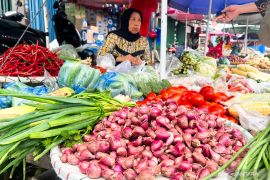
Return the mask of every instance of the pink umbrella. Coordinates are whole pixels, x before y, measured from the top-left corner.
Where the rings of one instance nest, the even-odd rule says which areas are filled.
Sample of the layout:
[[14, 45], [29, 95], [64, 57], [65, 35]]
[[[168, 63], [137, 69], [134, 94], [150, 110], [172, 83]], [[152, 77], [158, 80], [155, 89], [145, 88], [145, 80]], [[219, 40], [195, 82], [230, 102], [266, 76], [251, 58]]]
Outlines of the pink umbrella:
[[172, 18], [177, 20], [180, 21], [186, 21], [199, 20], [203, 20], [204, 16], [203, 18], [203, 15], [195, 14], [191, 14], [183, 12], [184, 11], [177, 10], [173, 8], [168, 8], [168, 16], [172, 17]]

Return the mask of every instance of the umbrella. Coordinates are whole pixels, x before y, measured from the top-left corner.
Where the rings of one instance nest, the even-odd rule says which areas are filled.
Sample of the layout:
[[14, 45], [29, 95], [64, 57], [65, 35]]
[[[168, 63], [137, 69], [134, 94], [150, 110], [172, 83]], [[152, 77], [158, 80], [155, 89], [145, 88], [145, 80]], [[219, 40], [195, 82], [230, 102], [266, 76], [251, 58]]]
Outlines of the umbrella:
[[[168, 16], [171, 17], [176, 20], [181, 21], [186, 21], [199, 20], [203, 20], [204, 16], [203, 18], [203, 15], [196, 14], [192, 14], [188, 13], [178, 10], [177, 10], [173, 8], [168, 8]], [[172, 13], [169, 13], [170, 12]]]
[[[178, 9], [186, 12], [189, 11], [190, 13], [197, 14], [208, 14], [210, 0], [170, 0], [169, 5], [171, 7], [175, 7], [173, 8]], [[215, 14], [215, 13], [219, 12], [227, 6], [235, 4], [239, 4], [237, 5], [244, 4], [254, 2], [256, 1], [254, 0], [213, 0], [212, 3], [211, 14]]]

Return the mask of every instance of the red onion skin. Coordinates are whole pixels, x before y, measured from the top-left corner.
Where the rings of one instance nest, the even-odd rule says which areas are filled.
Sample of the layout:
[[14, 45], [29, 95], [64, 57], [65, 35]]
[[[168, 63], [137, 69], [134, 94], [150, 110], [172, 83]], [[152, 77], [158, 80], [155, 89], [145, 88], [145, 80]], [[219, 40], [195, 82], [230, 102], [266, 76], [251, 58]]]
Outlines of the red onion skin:
[[154, 139], [155, 139], [156, 135], [154, 131], [153, 130], [149, 128], [150, 129], [146, 130], [146, 135]]
[[170, 158], [168, 156], [167, 154], [161, 154], [159, 158], [160, 161], [162, 161]]
[[161, 172], [163, 176], [168, 177], [169, 177], [173, 174], [176, 172], [174, 171], [176, 171], [174, 166], [165, 166], [161, 168]]
[[203, 166], [197, 163], [193, 163], [192, 166], [192, 171], [196, 173], [197, 175], [198, 173], [203, 167]]
[[136, 126], [140, 125], [140, 120], [136, 117], [135, 117], [131, 118], [131, 120], [132, 124]]
[[149, 159], [153, 157], [153, 156], [152, 152], [148, 150], [144, 150], [142, 153], [142, 157], [144, 158], [148, 158]]
[[87, 145], [85, 144], [80, 144], [79, 146], [78, 144], [77, 150], [78, 152], [82, 152], [83, 150], [87, 150]]
[[184, 172], [192, 169], [192, 164], [190, 162], [186, 161], [182, 161], [180, 165], [178, 166], [179, 170], [183, 171]]
[[108, 128], [110, 127], [112, 122], [108, 121], [105, 121], [104, 124], [105, 127]]
[[95, 161], [91, 161], [89, 164], [87, 171], [87, 176], [91, 177], [89, 178], [95, 178], [93, 179], [101, 177], [101, 169], [97, 162]]
[[132, 135], [132, 129], [129, 127], [125, 127], [122, 131], [122, 136], [127, 139], [131, 137]]
[[182, 162], [184, 158], [185, 157], [181, 156], [176, 158], [175, 157], [174, 163], [176, 167], [180, 166], [180, 165]]
[[156, 139], [161, 140], [167, 140], [170, 136], [170, 134], [165, 130], [164, 130], [159, 129], [155, 131], [156, 137]]
[[194, 129], [188, 128], [184, 130], [184, 133], [187, 133], [193, 135], [197, 133], [197, 129]]
[[91, 141], [93, 142], [90, 142], [87, 146], [88, 149], [91, 153], [96, 154], [99, 149], [99, 143], [95, 141]]
[[111, 152], [110, 153], [110, 157], [112, 157], [114, 159], [118, 158], [117, 157], [117, 152], [113, 151]]
[[223, 158], [225, 157], [220, 157], [217, 163], [218, 163], [219, 166], [221, 166], [225, 164], [229, 159]]
[[116, 163], [113, 167], [114, 172], [118, 172], [122, 173], [123, 171], [123, 169], [121, 165], [117, 164]]
[[127, 150], [123, 147], [119, 147], [121, 148], [118, 148], [116, 152], [118, 156], [126, 156], [127, 154]]
[[82, 161], [87, 160], [91, 160], [95, 159], [95, 155], [94, 155], [88, 150], [87, 149], [83, 150], [80, 154], [80, 158], [78, 158]]
[[190, 171], [186, 171], [185, 173], [184, 171], [184, 179], [191, 180], [196, 180], [196, 174], [194, 172]]
[[124, 171], [123, 174], [125, 176], [126, 180], [135, 180], [136, 175], [137, 176], [136, 172], [132, 169], [128, 169]]
[[170, 180], [184, 180], [184, 178], [183, 173], [179, 172], [176, 172], [170, 176]]
[[133, 166], [133, 170], [134, 169], [136, 173], [139, 173], [144, 170], [148, 167], [148, 163], [147, 159], [145, 159], [141, 160], [136, 166]]
[[83, 161], [79, 163], [79, 168], [81, 172], [81, 173], [86, 174], [87, 172], [88, 167], [90, 163], [87, 161]]
[[189, 124], [187, 116], [183, 115], [177, 118], [179, 127], [183, 129], [184, 129], [188, 128]]
[[142, 136], [139, 136], [136, 140], [131, 142], [132, 145], [136, 147], [141, 146], [143, 140]]
[[161, 140], [158, 140], [154, 141], [151, 145], [151, 151], [154, 152], [158, 150], [163, 146], [163, 142]]
[[97, 151], [102, 152], [104, 152], [105, 153], [109, 151], [110, 144], [108, 142], [104, 141], [100, 141], [99, 144], [99, 150]]
[[92, 136], [87, 134], [88, 135], [84, 135], [83, 138], [84, 143], [85, 142], [89, 142], [93, 140]]
[[209, 148], [210, 151], [211, 159], [218, 163], [221, 157], [219, 154], [210, 149]]
[[124, 175], [122, 173], [116, 172], [115, 172], [112, 177], [113, 180], [124, 180]]
[[164, 152], [165, 151], [164, 148], [162, 148], [158, 150], [153, 152], [153, 155], [156, 157], [160, 157]]
[[210, 172], [211, 173], [212, 173], [218, 169], [219, 167], [218, 163], [216, 163], [216, 162], [212, 160], [208, 160], [206, 163], [206, 166], [205, 166]]
[[174, 136], [173, 133], [169, 132], [168, 131], [169, 136], [165, 143], [166, 146], [168, 146], [172, 144], [174, 140]]
[[74, 165], [78, 165], [80, 161], [76, 156], [72, 154], [68, 154], [67, 159], [69, 164]]
[[108, 154], [101, 152], [97, 152], [95, 156], [96, 159], [98, 160], [107, 155], [108, 155]]
[[190, 120], [189, 123], [189, 128], [194, 129], [196, 126], [197, 121], [195, 120]]
[[241, 131], [237, 129], [233, 129], [232, 132], [233, 138], [238, 139], [239, 140], [243, 138], [243, 136]]
[[191, 147], [191, 141], [192, 137], [191, 134], [187, 133], [184, 133], [183, 136], [184, 141], [187, 146], [190, 147]]
[[60, 160], [64, 163], [68, 162], [68, 155], [66, 154], [62, 154], [62, 157], [61, 155]]
[[230, 140], [231, 136], [231, 135], [227, 133], [224, 133], [223, 136], [222, 134], [218, 140], [219, 143], [225, 145], [225, 146], [229, 146], [230, 144], [231, 138]]
[[98, 132], [104, 129], [104, 128], [103, 124], [100, 123], [96, 125], [95, 128], [95, 132]]
[[204, 177], [205, 177], [210, 174], [209, 170], [206, 168], [202, 168], [199, 174], [198, 179], [198, 180], [202, 180], [203, 178]]
[[102, 173], [101, 174], [103, 178], [107, 179], [111, 179], [114, 174], [114, 171], [108, 168], [104, 169], [102, 169]]
[[160, 165], [161, 167], [168, 166], [173, 166], [174, 165], [174, 161], [170, 159], [166, 159], [162, 161], [161, 161]]
[[105, 155], [105, 156], [101, 158], [99, 162], [110, 167], [112, 167], [115, 163], [115, 159], [108, 155]]
[[133, 167], [134, 163], [134, 156], [130, 156], [128, 157], [123, 159], [122, 163], [121, 164], [123, 168], [124, 169], [128, 169]]
[[174, 138], [173, 142], [176, 144], [176, 143], [180, 143], [183, 142], [183, 137], [182, 136], [178, 134], [179, 135], [175, 135]]
[[194, 138], [193, 138], [191, 142], [192, 147], [197, 148], [195, 147], [199, 147], [201, 143], [200, 142], [198, 139]]
[[241, 149], [242, 149], [243, 146], [234, 146], [233, 149], [236, 153], [237, 152]]
[[213, 151], [219, 154], [228, 154], [228, 149], [223, 145], [218, 143], [213, 149]]
[[171, 123], [174, 125], [177, 123], [175, 113], [173, 112], [168, 112], [166, 115], [166, 116], [170, 121], [171, 119]]
[[143, 137], [143, 144], [148, 146], [152, 144], [154, 140], [153, 138], [149, 137]]
[[148, 120], [146, 120], [142, 122], [140, 126], [146, 131], [148, 128], [149, 130], [149, 125]]
[[176, 112], [176, 114], [174, 115], [178, 116], [183, 114], [187, 112], [187, 109], [183, 106], [178, 106]]
[[193, 158], [195, 161], [196, 162], [204, 166], [205, 165], [207, 160], [206, 159], [202, 154], [197, 152], [193, 152]]
[[207, 132], [197, 132], [195, 136], [195, 138], [196, 138], [201, 141], [203, 141], [203, 140], [208, 138], [209, 137], [209, 133]]
[[165, 127], [169, 129], [168, 127], [170, 123], [170, 121], [167, 117], [163, 116], [158, 116], [156, 119], [157, 125], [161, 125], [159, 126]]
[[[62, 148], [61, 150], [63, 154], [73, 154], [74, 152], [72, 148]], [[77, 150], [77, 147], [76, 148]], [[75, 151], [76, 151], [76, 150], [75, 149]]]
[[152, 174], [154, 173], [147, 171], [149, 170], [145, 170], [140, 173], [139, 174], [136, 178], [136, 180], [156, 180], [155, 175]]
[[137, 155], [138, 153], [138, 148], [135, 147], [131, 145], [128, 145], [128, 154], [129, 156], [133, 155]]
[[201, 147], [196, 147], [198, 148], [194, 148], [194, 152], [203, 153], [203, 148]]
[[189, 120], [196, 119], [197, 119], [196, 114], [194, 111], [190, 110], [186, 112], [186, 115]]
[[118, 151], [116, 150], [122, 146], [121, 140], [113, 138], [110, 138], [109, 140], [110, 148], [111, 150], [116, 151]]
[[140, 108], [139, 106], [139, 114], [143, 115], [144, 114], [148, 114], [150, 112], [150, 108], [148, 106], [144, 105], [143, 104]]
[[158, 108], [158, 107], [154, 107], [151, 109], [150, 116], [155, 118], [161, 115], [161, 111], [162, 113], [161, 109]]

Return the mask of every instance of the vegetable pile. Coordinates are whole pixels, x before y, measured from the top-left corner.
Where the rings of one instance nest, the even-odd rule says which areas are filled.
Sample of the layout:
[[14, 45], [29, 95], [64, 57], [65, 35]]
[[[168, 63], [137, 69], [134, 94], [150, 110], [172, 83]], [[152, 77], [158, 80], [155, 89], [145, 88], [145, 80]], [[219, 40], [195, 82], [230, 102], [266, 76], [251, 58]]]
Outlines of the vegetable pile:
[[209, 179], [216, 176], [218, 173], [222, 171], [229, 166], [236, 166], [235, 162], [239, 160], [234, 160], [239, 158], [242, 155], [239, 153], [243, 152], [248, 151], [245, 155], [241, 161], [237, 166], [237, 168], [234, 174], [234, 179], [244, 180], [245, 179], [257, 179], [259, 180], [268, 179], [269, 177], [270, 161], [269, 163], [270, 157], [270, 139], [269, 135], [270, 131], [270, 127], [269, 125], [266, 129], [260, 132], [252, 139], [240, 150], [225, 164], [219, 169], [207, 177], [207, 179]]
[[[57, 57], [57, 55], [53, 53], [48, 49], [38, 45], [39, 44], [33, 45], [21, 44], [14, 48], [14, 49], [12, 53], [10, 54], [13, 48], [11, 48], [4, 52], [4, 54], [0, 56], [0, 75], [3, 76], [21, 76], [25, 77], [32, 76], [44, 76], [44, 72], [45, 68], [52, 76], [57, 76], [60, 68], [63, 63], [63, 61]], [[8, 59], [8, 57], [9, 53], [10, 55]]]
[[198, 57], [190, 52], [186, 51], [187, 52], [184, 52], [180, 59], [180, 60], [182, 63], [183, 64], [179, 67], [173, 70], [172, 73], [175, 75], [184, 74], [188, 74], [188, 70], [192, 70], [195, 69], [198, 63]]
[[9, 96], [16, 97], [38, 102], [41, 103], [29, 104], [37, 109], [36, 110], [27, 114], [14, 118], [0, 120], [0, 174], [12, 167], [12, 172], [24, 160], [28, 154], [33, 153], [34, 159], [35, 161], [39, 159], [55, 146], [63, 142], [71, 146], [76, 140], [77, 143], [83, 133], [91, 131], [95, 124], [104, 117], [109, 115], [112, 112], [120, 109], [124, 106], [132, 106], [135, 104], [131, 102], [122, 103], [117, 100], [111, 98], [108, 93], [82, 93], [72, 97], [57, 97], [43, 96], [27, 95], [19, 93], [15, 93], [5, 90], [0, 90], [0, 94], [3, 96]]
[[225, 94], [221, 92], [215, 92], [212, 86], [204, 86], [199, 92], [193, 91], [188, 90], [187, 88], [183, 86], [178, 86], [180, 87], [170, 87], [167, 89], [162, 90], [159, 95], [157, 95], [153, 92], [149, 93], [145, 99], [146, 100], [139, 101], [138, 100], [137, 105], [143, 105], [147, 103], [147, 102], [163, 100], [171, 100], [177, 102], [177, 105], [181, 105], [187, 107], [185, 108], [191, 109], [195, 107], [206, 110], [206, 111], [224, 118], [229, 120], [235, 123], [239, 122], [234, 118], [229, 115], [227, 109], [221, 104], [220, 103], [228, 100], [232, 97], [229, 97]]
[[[81, 173], [87, 174], [90, 178], [121, 179], [133, 180], [134, 179], [152, 179], [157, 175], [161, 174], [173, 180], [190, 179], [201, 179], [218, 169], [222, 165], [226, 163], [236, 152], [244, 146], [245, 141], [240, 130], [226, 126], [224, 120], [219, 118], [213, 114], [209, 114], [205, 111], [197, 109], [188, 110], [183, 106], [178, 106], [174, 101], [169, 101], [150, 102], [140, 107], [129, 108], [125, 107], [105, 118], [95, 126], [93, 133], [83, 137], [84, 143], [80, 144], [76, 144], [72, 147], [61, 147], [62, 152], [61, 159], [63, 163], [67, 163], [79, 166]], [[230, 173], [234, 171], [242, 156], [237, 159], [235, 163], [227, 169]]]

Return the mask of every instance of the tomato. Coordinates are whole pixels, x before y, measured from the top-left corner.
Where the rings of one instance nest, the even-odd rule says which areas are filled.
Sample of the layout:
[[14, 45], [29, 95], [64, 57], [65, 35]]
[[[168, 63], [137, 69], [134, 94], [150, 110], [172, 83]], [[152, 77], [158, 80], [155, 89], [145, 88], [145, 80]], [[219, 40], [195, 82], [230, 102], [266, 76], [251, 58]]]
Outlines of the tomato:
[[139, 106], [146, 104], [148, 102], [145, 98], [145, 100], [139, 101], [136, 102], [136, 105]]
[[181, 97], [181, 95], [179, 94], [175, 94], [171, 96], [170, 95], [169, 99], [175, 101], [177, 103], [180, 101]]
[[195, 92], [191, 98], [190, 103], [195, 106], [198, 107], [204, 104], [205, 100], [204, 102], [204, 97], [200, 94], [196, 93]]
[[205, 101], [200, 107], [199, 105], [199, 108], [204, 109], [210, 110], [211, 106], [209, 102]]
[[226, 94], [221, 92], [217, 92], [215, 95], [214, 102], [218, 103], [227, 101], [228, 99], [229, 101], [229, 98]]
[[172, 95], [175, 94], [182, 94], [186, 91], [188, 90], [178, 87], [169, 87], [167, 90], [168, 93]]
[[161, 101], [162, 99], [160, 95], [156, 96], [157, 97], [153, 100], [156, 101]]
[[216, 115], [223, 115], [227, 112], [226, 111], [222, 105], [218, 104], [215, 105], [210, 108], [210, 112]]
[[168, 99], [170, 95], [166, 90], [162, 90], [160, 96], [161, 94], [161, 99], [165, 101], [166, 100]]
[[196, 92], [192, 92], [190, 91], [182, 95], [186, 97], [185, 98], [187, 102], [191, 102], [191, 97], [195, 95], [195, 94], [199, 94]]
[[150, 101], [155, 100], [157, 96], [156, 95], [154, 92], [150, 92], [147, 96], [146, 99]]
[[184, 101], [180, 101], [178, 105], [181, 105], [187, 108], [188, 109], [192, 109], [193, 107], [191, 103]]
[[213, 87], [209, 86], [203, 86], [205, 87], [201, 88], [200, 93], [204, 98], [204, 99], [208, 101], [212, 101], [214, 99], [215, 95]]

